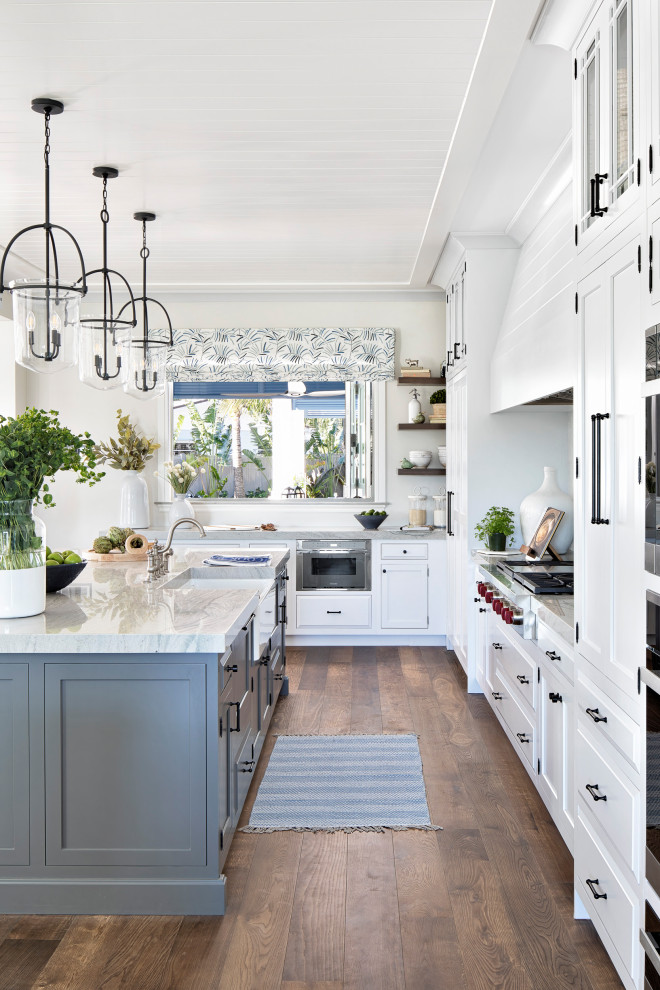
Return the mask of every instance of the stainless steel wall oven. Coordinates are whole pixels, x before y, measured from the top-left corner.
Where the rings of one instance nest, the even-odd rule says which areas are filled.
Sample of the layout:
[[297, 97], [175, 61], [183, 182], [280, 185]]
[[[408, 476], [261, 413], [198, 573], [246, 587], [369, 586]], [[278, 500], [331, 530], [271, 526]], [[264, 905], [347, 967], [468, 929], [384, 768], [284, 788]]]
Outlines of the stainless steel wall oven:
[[298, 540], [297, 545], [296, 565], [297, 579], [297, 590], [304, 591], [334, 589], [371, 591], [371, 542], [366, 540]]

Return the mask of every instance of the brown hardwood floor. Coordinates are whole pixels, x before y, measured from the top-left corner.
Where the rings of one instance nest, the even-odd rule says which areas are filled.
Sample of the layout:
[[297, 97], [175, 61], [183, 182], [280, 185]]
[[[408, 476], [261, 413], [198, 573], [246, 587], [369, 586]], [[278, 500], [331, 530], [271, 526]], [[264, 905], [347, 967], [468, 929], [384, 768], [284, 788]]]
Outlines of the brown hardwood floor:
[[438, 832], [236, 834], [227, 863], [228, 909], [225, 918], [171, 917], [0, 917], [0, 990], [494, 990], [565, 990], [611, 990], [622, 986], [590, 922], [572, 919], [572, 860], [532, 784], [483, 697], [466, 695], [464, 675], [453, 654], [438, 648], [357, 647], [289, 649], [290, 697], [279, 702], [257, 775], [249, 794], [242, 822], [246, 824], [276, 733], [419, 733], [431, 819], [445, 828]]

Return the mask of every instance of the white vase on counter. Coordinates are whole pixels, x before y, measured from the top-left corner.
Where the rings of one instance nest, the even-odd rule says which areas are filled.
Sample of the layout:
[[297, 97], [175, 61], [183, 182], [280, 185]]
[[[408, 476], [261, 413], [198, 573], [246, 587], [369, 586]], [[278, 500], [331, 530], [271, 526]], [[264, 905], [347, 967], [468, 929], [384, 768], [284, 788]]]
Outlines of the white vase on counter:
[[135, 529], [149, 528], [149, 499], [146, 481], [137, 470], [130, 469], [122, 471], [123, 476], [120, 503], [120, 513], [119, 526], [128, 527]]
[[[187, 493], [173, 493], [173, 499], [168, 512], [168, 521], [171, 525], [181, 518], [195, 518], [195, 513], [194, 508], [189, 499]], [[181, 526], [180, 529], [190, 529], [195, 527], [189, 524], [188, 526]]]
[[557, 483], [557, 468], [545, 466], [544, 471], [544, 477], [542, 485], [535, 491], [525, 497], [520, 506], [520, 525], [524, 545], [529, 543], [546, 510], [551, 507], [564, 511], [564, 516], [551, 542], [554, 549], [559, 553], [565, 553], [571, 545], [573, 540], [573, 501], [572, 496], [562, 490]]

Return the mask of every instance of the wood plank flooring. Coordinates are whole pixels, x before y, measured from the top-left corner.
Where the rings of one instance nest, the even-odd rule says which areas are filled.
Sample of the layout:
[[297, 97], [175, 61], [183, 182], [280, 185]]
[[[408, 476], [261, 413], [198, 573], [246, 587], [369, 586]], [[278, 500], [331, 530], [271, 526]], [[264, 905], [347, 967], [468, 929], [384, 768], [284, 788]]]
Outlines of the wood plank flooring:
[[454, 655], [439, 648], [362, 647], [289, 649], [290, 697], [280, 700], [241, 822], [245, 825], [277, 733], [323, 734], [415, 732], [419, 734], [431, 818], [445, 830], [436, 832], [236, 834], [227, 862], [228, 908], [225, 918], [0, 917], [0, 990], [546, 990], [613, 990], [622, 986], [590, 922], [572, 919], [572, 860], [537, 793], [483, 697], [466, 695], [465, 679]]

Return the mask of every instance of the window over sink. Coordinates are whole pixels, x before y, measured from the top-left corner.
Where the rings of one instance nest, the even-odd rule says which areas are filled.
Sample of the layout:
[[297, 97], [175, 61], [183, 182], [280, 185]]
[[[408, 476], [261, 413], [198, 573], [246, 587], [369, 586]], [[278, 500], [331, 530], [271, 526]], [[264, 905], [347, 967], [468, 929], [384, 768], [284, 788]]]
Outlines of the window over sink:
[[373, 426], [374, 385], [369, 381], [229, 382], [173, 382], [168, 388], [169, 453], [175, 464], [187, 459], [199, 470], [189, 492], [192, 497], [202, 499], [332, 499], [373, 498], [374, 447]]

